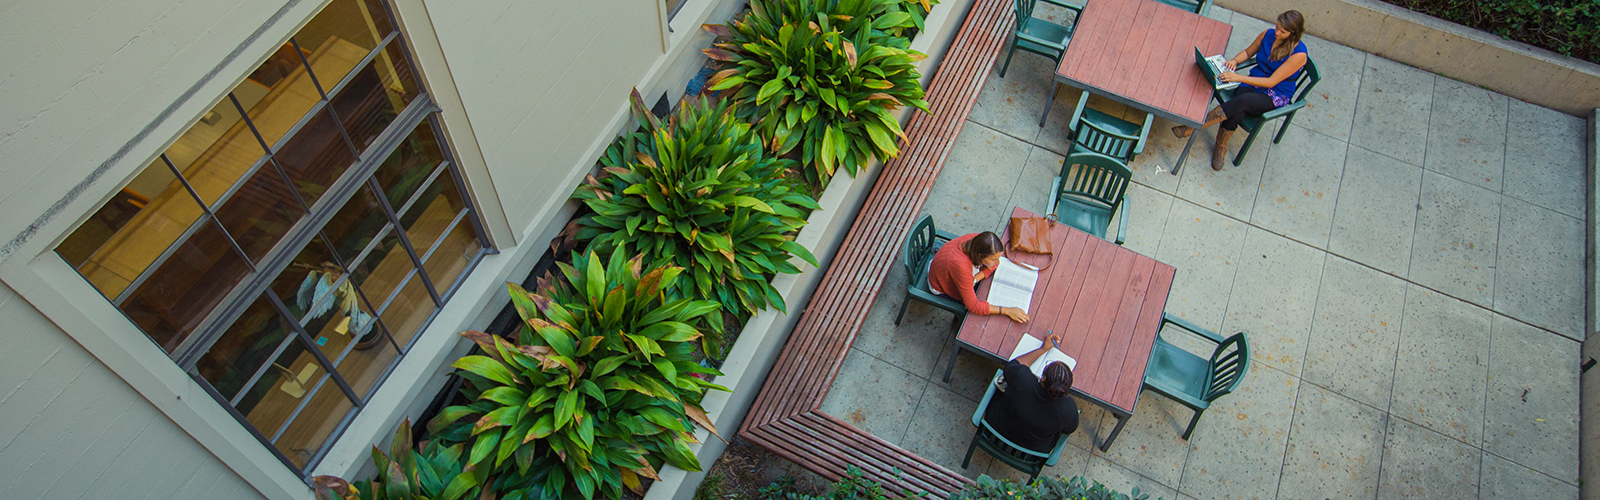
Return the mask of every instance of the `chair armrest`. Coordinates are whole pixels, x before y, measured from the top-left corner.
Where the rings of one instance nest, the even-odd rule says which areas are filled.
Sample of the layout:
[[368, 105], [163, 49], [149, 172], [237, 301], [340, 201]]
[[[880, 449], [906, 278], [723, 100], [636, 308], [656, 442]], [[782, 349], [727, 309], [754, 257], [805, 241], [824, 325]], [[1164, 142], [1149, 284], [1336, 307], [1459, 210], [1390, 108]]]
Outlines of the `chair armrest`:
[[1248, 69], [1256, 66], [1256, 60], [1252, 57], [1241, 63], [1236, 66], [1234, 71], [1237, 73], [1241, 70]]
[[1057, 440], [1045, 463], [1046, 466], [1053, 466], [1058, 463], [1062, 454], [1071, 434], [1063, 433], [1058, 435]]
[[1117, 245], [1123, 245], [1126, 240], [1126, 235], [1128, 226], [1129, 210], [1128, 211], [1129, 197], [1125, 191], [1122, 199], [1118, 205], [1118, 212], [1117, 216], [1119, 220], [1119, 225], [1117, 235], [1114, 241]]
[[[1074, 3], [1063, 0], [1041, 0], [1047, 3], [1071, 10], [1080, 14], [1084, 8], [1084, 5], [1080, 3]], [[1209, 1], [1206, 3], [1209, 5]]]
[[1224, 341], [1223, 337], [1216, 333], [1201, 327], [1189, 321], [1169, 313], [1164, 312], [1161, 331], [1164, 331], [1167, 324], [1175, 324], [1191, 333], [1220, 344]]
[[986, 411], [987, 407], [992, 400], [997, 390], [997, 385], [1003, 374], [1003, 370], [997, 370], [994, 376], [988, 385], [987, 390], [980, 402], [972, 417], [972, 424], [976, 427], [981, 425], [982, 417]]
[[1075, 138], [1078, 126], [1084, 111], [1087, 107], [1087, 102], [1091, 94], [1085, 89], [1081, 94], [1079, 101], [1069, 121], [1067, 128], [1070, 134]]
[[1302, 99], [1279, 108], [1276, 108], [1265, 113], [1259, 118], [1263, 121], [1267, 121], [1279, 118], [1297, 111], [1305, 106], [1306, 102]]
[[1153, 122], [1154, 115], [1147, 112], [1147, 117], [1143, 124], [1140, 134], [1135, 144], [1133, 151], [1133, 155], [1141, 154], [1146, 144]]
[[1062, 180], [1059, 176], [1054, 178], [1049, 194], [1049, 200], [1046, 209], [1043, 213], [1047, 215], [1054, 214], [1059, 194], [1059, 190]]

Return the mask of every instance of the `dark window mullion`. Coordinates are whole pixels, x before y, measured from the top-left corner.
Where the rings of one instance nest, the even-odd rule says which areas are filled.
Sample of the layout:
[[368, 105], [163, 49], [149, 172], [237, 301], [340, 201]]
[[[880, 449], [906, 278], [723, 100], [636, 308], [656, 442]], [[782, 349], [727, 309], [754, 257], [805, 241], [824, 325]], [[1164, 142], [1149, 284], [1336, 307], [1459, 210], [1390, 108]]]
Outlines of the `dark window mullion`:
[[[425, 287], [435, 302], [436, 306], [442, 307], [443, 301], [427, 274], [422, 267], [422, 261], [412, 244], [406, 230], [402, 225], [385, 196], [377, 196], [377, 201], [396, 230], [399, 240], [418, 270], [418, 276], [422, 278]], [[369, 187], [379, 193], [383, 192], [375, 178], [369, 177], [367, 181]]]
[[[470, 219], [482, 247], [493, 253], [499, 253], [489, 243], [487, 228], [483, 225], [482, 216], [483, 212], [478, 209], [476, 200], [467, 189], [464, 175], [459, 168], [459, 164], [455, 164], [449, 147], [441, 145], [441, 150], [445, 156], [447, 162], [451, 163], [448, 170], [456, 185], [457, 192], [472, 213]], [[429, 123], [433, 128], [436, 137], [444, 137], [442, 129], [435, 121], [430, 119]], [[447, 140], [439, 142], [448, 144]]]
[[[168, 167], [186, 190], [199, 204], [207, 217], [218, 221], [218, 228], [235, 252], [241, 257], [253, 273], [257, 271], [255, 264], [242, 249], [233, 236], [227, 230], [216, 216], [211, 207], [207, 206], [189, 183], [178, 171], [174, 164], [164, 154], [159, 157]], [[175, 242], [174, 245], [180, 245], [188, 239], [184, 237], [182, 241]]]
[[419, 188], [414, 192], [396, 212], [396, 214], [402, 216], [408, 212], [426, 193], [428, 188], [451, 164], [448, 160], [440, 162], [426, 180], [418, 184]]
[[[356, 396], [353, 390], [338, 372], [335, 365], [323, 354], [314, 341], [299, 322], [291, 321], [291, 325], [296, 335], [306, 344], [306, 348], [330, 375], [340, 389], [357, 407], [361, 407], [362, 398]], [[274, 293], [263, 293], [279, 314], [286, 318], [294, 318], [288, 309]], [[313, 393], [308, 392], [308, 397]]]
[[463, 208], [452, 220], [436, 240], [430, 244], [430, 246], [422, 256], [422, 261], [427, 262], [435, 252], [450, 235], [453, 230], [460, 224], [462, 219], [470, 213], [469, 209]]
[[[258, 142], [267, 152], [267, 160], [277, 172], [295, 198], [306, 212], [309, 213], [309, 205], [301, 196], [298, 189], [293, 188], [295, 184], [282, 167], [276, 160], [274, 151], [271, 145], [267, 144], [252, 120], [234, 95], [230, 92], [229, 97]], [[284, 143], [293, 138], [296, 132], [308, 122], [327, 101], [324, 99], [297, 122], [295, 126], [279, 140]], [[250, 171], [238, 181], [216, 202], [219, 207], [228, 200], [231, 196], [250, 176], [254, 175], [254, 171]], [[260, 164], [253, 168], [260, 169]]]
[[323, 100], [328, 100], [329, 93], [324, 90], [316, 74], [305, 55], [305, 53], [298, 43], [296, 37], [290, 37], [290, 43], [303, 65], [307, 74], [311, 79], [316, 89], [317, 89]]

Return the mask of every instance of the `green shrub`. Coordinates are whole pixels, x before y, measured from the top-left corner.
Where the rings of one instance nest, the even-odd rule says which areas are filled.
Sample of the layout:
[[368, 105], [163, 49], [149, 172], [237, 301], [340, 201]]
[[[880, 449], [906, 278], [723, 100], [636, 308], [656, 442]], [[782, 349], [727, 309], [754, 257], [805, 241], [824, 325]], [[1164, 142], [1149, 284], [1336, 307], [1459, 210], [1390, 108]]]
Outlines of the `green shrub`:
[[623, 487], [642, 493], [641, 477], [656, 478], [655, 466], [663, 462], [693, 472], [701, 467], [688, 445], [696, 442], [691, 421], [716, 432], [699, 403], [707, 389], [728, 390], [694, 375], [720, 375], [716, 370], [700, 366], [693, 357], [694, 343], [702, 334], [691, 323], [720, 308], [712, 301], [667, 298], [664, 292], [673, 286], [684, 269], [673, 266], [653, 266], [645, 271], [643, 254], [624, 261], [631, 252], [622, 248], [610, 254], [609, 264], [592, 252], [560, 265], [564, 279], [534, 294], [508, 282], [512, 302], [524, 321], [517, 344], [479, 332], [463, 332], [483, 349], [484, 354], [464, 357], [453, 364], [469, 383], [463, 390], [473, 403], [445, 408], [428, 426], [439, 439], [472, 443], [466, 463], [475, 469], [492, 470], [491, 488], [502, 500], [619, 497]]
[[343, 479], [332, 476], [316, 476], [313, 482], [318, 500], [477, 500], [480, 495], [481, 474], [463, 470], [465, 465], [461, 460], [462, 444], [445, 447], [436, 440], [423, 447], [414, 447], [411, 439], [412, 427], [408, 418], [401, 425], [392, 440], [390, 450], [394, 454], [393, 458], [374, 447], [371, 453], [380, 474], [376, 480], [358, 482], [353, 485]]
[[[858, 467], [851, 465], [843, 478], [830, 484], [827, 492], [820, 496], [801, 493], [793, 489], [794, 479], [786, 476], [760, 490], [759, 500], [889, 500], [904, 497], [904, 495], [890, 493], [878, 482], [865, 477]], [[927, 492], [919, 492], [909, 496], [913, 498], [923, 498], [927, 496]], [[893, 472], [897, 477], [901, 472], [896, 468]]]
[[1041, 475], [1033, 484], [1021, 484], [1011, 480], [997, 480], [987, 475], [982, 475], [978, 480], [950, 496], [948, 500], [1148, 500], [1149, 495], [1141, 493], [1137, 487], [1133, 488], [1129, 494], [1120, 493], [1096, 481], [1090, 481], [1080, 476], [1074, 477], [1068, 480]]
[[891, 5], [900, 5], [899, 0], [751, 0], [751, 11], [732, 25], [704, 25], [705, 29], [718, 36], [713, 48], [703, 50], [710, 58], [732, 64], [713, 76], [709, 90], [732, 90], [742, 117], [752, 122], [770, 151], [786, 155], [799, 148], [799, 156], [811, 182], [822, 187], [840, 167], [853, 176], [872, 159], [887, 160], [900, 152], [895, 137], [905, 137], [892, 111], [908, 105], [928, 112], [915, 63], [927, 56], [904, 48], [909, 44], [904, 38], [886, 35], [881, 29], [902, 29], [912, 21], [886, 16], [875, 18], [870, 15]]
[[[642, 130], [625, 135], [610, 146], [602, 160], [604, 178], [589, 178], [572, 194], [595, 212], [579, 218], [576, 239], [595, 251], [610, 252], [623, 246], [634, 249], [648, 261], [666, 263], [692, 270], [670, 289], [679, 297], [716, 301], [726, 310], [745, 317], [769, 306], [786, 312], [784, 300], [767, 278], [776, 273], [797, 274], [800, 270], [788, 261], [792, 254], [817, 267], [815, 256], [791, 238], [805, 223], [806, 213], [819, 207], [813, 198], [791, 190], [782, 173], [794, 162], [767, 155], [750, 126], [734, 116], [732, 107], [723, 100], [683, 103], [673, 118], [664, 124], [649, 113], [635, 91], [631, 101]], [[709, 356], [720, 358], [721, 315], [709, 315], [709, 334], [702, 345]]]

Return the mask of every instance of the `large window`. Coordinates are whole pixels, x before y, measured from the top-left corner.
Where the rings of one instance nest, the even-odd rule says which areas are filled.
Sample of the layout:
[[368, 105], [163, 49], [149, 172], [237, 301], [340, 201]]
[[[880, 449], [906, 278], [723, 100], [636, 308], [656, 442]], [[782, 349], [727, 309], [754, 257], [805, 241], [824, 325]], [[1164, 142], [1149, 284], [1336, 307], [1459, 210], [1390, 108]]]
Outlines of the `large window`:
[[354, 415], [485, 250], [483, 229], [436, 121], [437, 110], [418, 82], [400, 33], [381, 0], [334, 0], [63, 241], [55, 250], [289, 465], [303, 475], [321, 456], [333, 436]]

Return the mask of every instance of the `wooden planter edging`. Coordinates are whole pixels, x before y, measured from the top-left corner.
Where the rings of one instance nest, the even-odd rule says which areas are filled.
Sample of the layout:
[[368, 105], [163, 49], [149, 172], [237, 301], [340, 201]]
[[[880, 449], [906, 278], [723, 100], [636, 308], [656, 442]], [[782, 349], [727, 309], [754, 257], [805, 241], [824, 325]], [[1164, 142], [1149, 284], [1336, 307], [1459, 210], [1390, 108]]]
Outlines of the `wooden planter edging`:
[[872, 190], [778, 358], [739, 432], [742, 437], [832, 480], [840, 478], [850, 464], [861, 468], [867, 477], [903, 491], [926, 492], [942, 498], [971, 480], [825, 413], [819, 409], [879, 289], [895, 263], [902, 242], [919, 213], [996, 59], [1006, 42], [1014, 21], [1009, 0], [976, 0], [926, 93], [933, 115], [917, 113], [912, 117], [901, 156], [885, 165]]

